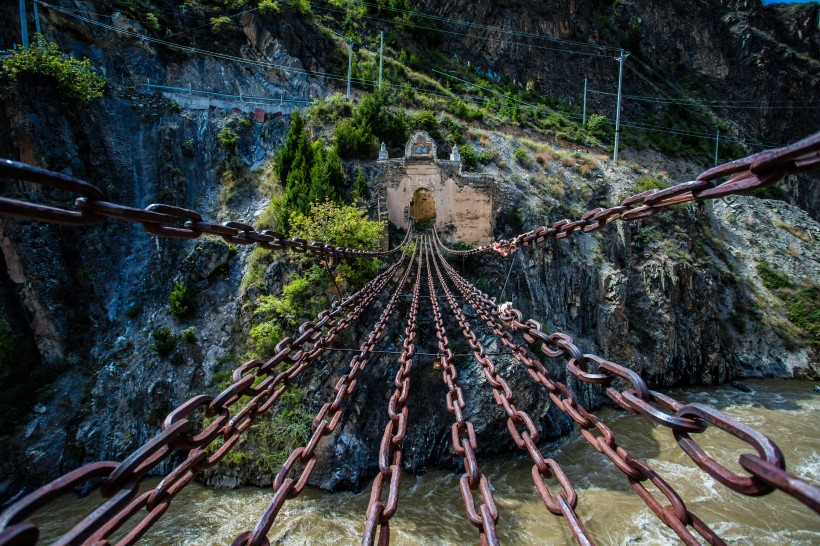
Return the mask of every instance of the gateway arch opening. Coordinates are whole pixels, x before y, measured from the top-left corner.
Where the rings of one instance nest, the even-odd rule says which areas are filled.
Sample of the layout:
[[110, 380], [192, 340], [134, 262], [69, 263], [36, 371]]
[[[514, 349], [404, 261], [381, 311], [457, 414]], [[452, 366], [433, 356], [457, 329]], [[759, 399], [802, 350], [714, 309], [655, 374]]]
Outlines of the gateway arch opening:
[[436, 218], [436, 211], [435, 202], [431, 191], [425, 188], [419, 188], [414, 193], [410, 204], [409, 213], [411, 218], [418, 224], [426, 223]]

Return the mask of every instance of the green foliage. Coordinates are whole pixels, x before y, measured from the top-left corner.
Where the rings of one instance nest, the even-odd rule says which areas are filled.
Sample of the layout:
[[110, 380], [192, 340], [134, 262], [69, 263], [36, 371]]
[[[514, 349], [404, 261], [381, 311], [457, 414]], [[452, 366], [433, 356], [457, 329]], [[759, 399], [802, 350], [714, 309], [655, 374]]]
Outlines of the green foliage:
[[600, 139], [609, 138], [610, 135], [608, 130], [609, 124], [605, 116], [598, 114], [591, 114], [586, 122], [586, 130], [592, 135]]
[[184, 329], [180, 331], [180, 338], [184, 341], [188, 343], [193, 343], [197, 341], [196, 333], [196, 329], [193, 325], [189, 327]]
[[174, 100], [170, 101], [169, 110], [173, 113], [180, 113], [182, 109], [182, 105], [178, 102]]
[[166, 356], [172, 352], [176, 346], [177, 342], [177, 338], [172, 331], [170, 327], [166, 326], [162, 326], [153, 330], [151, 334], [153, 341], [152, 349], [158, 354], [162, 356]]
[[465, 144], [458, 147], [462, 162], [463, 165], [466, 170], [476, 170], [480, 164], [483, 165], [491, 162], [491, 157], [486, 151], [476, 152], [470, 144]]
[[638, 228], [632, 238], [632, 242], [637, 248], [641, 249], [647, 246], [657, 238], [657, 229], [653, 226], [645, 226]]
[[230, 17], [226, 16], [219, 16], [221, 17], [210, 18], [210, 25], [213, 32], [220, 33], [235, 28], [235, 23]]
[[[256, 354], [265, 357], [272, 356], [275, 352], [275, 346], [284, 337], [282, 328], [273, 321], [267, 321], [251, 326], [250, 335], [254, 350]], [[272, 296], [263, 296], [263, 298], [268, 298]]]
[[193, 309], [194, 299], [192, 290], [186, 285], [184, 281], [179, 281], [175, 283], [169, 298], [170, 313], [178, 317], [182, 317], [188, 314]]
[[258, 10], [261, 15], [266, 15], [280, 12], [279, 2], [276, 0], [259, 0]]
[[530, 169], [534, 166], [534, 162], [525, 148], [519, 147], [512, 153], [520, 165], [528, 169]]
[[820, 348], [820, 286], [811, 280], [805, 280], [801, 283], [796, 283], [785, 273], [762, 262], [757, 265], [757, 270], [765, 287], [774, 292], [783, 303], [786, 317], [797, 330], [777, 323], [772, 324], [776, 333], [787, 341], [789, 345], [793, 344], [797, 346], [808, 345]]
[[[375, 250], [379, 248], [384, 227], [382, 223], [368, 220], [364, 209], [330, 202], [311, 204], [309, 215], [298, 213], [291, 216], [292, 235], [310, 240], [319, 240], [331, 245], [371, 250]], [[355, 288], [360, 287], [377, 272], [379, 261], [374, 259], [361, 259], [347, 261], [337, 266], [334, 279], [337, 284], [346, 283]]]
[[366, 182], [363, 176], [361, 166], [358, 167], [357, 176], [354, 185], [353, 191], [353, 195], [354, 199], [366, 199], [370, 196], [368, 187]]
[[378, 143], [372, 132], [371, 126], [361, 120], [357, 123], [354, 119], [344, 119], [335, 127], [335, 136], [336, 146], [341, 156], [347, 158], [357, 158], [366, 159], [371, 158], [375, 155]]
[[220, 146], [227, 151], [234, 152], [239, 140], [239, 136], [230, 126], [226, 125], [220, 131], [217, 136], [218, 141]]
[[93, 70], [90, 60], [86, 58], [81, 61], [64, 55], [56, 44], [48, 42], [40, 35], [36, 35], [34, 41], [27, 50], [18, 45], [2, 63], [3, 72], [13, 81], [40, 80], [56, 86], [57, 90], [66, 98], [86, 103], [102, 97], [107, 81], [104, 77]]
[[193, 139], [189, 139], [182, 142], [181, 146], [182, 154], [187, 157], [193, 157], [194, 145]]
[[772, 267], [764, 262], [762, 262], [757, 265], [757, 270], [765, 287], [771, 290], [775, 290], [783, 288], [790, 288], [794, 286], [794, 284], [788, 276], [787, 274]]
[[279, 149], [274, 159], [274, 171], [284, 187], [284, 195], [278, 207], [277, 229], [288, 234], [290, 228], [291, 214], [296, 213], [308, 213], [311, 204], [330, 200], [337, 200], [344, 194], [346, 177], [340, 158], [335, 149], [326, 147], [318, 140], [311, 143], [304, 126], [304, 121], [296, 110], [292, 117], [291, 124], [284, 147]]
[[640, 193], [651, 190], [655, 190], [666, 189], [670, 185], [660, 176], [646, 175], [642, 175], [637, 177], [634, 184], [630, 187], [629, 192], [632, 194]]

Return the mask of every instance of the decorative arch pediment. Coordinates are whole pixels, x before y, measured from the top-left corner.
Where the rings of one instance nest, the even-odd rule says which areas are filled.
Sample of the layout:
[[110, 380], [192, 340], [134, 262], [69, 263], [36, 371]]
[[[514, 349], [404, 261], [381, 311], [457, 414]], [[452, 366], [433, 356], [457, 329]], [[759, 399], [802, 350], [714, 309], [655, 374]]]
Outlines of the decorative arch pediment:
[[405, 149], [405, 159], [419, 158], [428, 159], [435, 159], [437, 156], [437, 150], [435, 142], [426, 131], [417, 131], [412, 134], [407, 142]]

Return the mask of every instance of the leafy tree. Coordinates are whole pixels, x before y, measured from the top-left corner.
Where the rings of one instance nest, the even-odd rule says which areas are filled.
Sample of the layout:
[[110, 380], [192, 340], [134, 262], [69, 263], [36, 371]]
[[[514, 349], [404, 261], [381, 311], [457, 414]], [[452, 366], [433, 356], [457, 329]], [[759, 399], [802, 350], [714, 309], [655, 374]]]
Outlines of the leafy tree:
[[67, 98], [87, 103], [102, 97], [107, 82], [106, 78], [94, 71], [90, 60], [85, 58], [81, 61], [62, 53], [57, 44], [48, 42], [40, 35], [36, 35], [35, 40], [27, 50], [18, 45], [2, 63], [3, 72], [12, 80], [17, 82], [27, 79], [40, 79], [55, 85], [57, 90]]
[[[331, 245], [371, 250], [375, 250], [379, 248], [384, 227], [382, 223], [368, 220], [365, 210], [354, 206], [344, 205], [328, 201], [311, 205], [309, 214], [295, 213], [290, 216], [291, 235], [304, 238], [310, 241], [319, 240]], [[357, 259], [341, 264], [336, 268], [336, 284], [346, 283], [356, 289], [362, 285], [377, 272], [379, 263], [377, 259]]]

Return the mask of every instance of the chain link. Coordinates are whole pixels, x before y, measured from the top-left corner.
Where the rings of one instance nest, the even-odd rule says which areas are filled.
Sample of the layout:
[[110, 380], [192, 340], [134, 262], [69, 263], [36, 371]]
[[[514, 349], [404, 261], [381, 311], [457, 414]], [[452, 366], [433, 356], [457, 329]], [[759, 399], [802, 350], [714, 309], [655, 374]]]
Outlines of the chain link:
[[[517, 447], [522, 450], [527, 451], [534, 463], [532, 474], [535, 486], [547, 509], [553, 514], [566, 516], [575, 539], [582, 546], [592, 545], [593, 543], [581, 521], [574, 512], [577, 502], [577, 495], [560, 465], [552, 459], [545, 459], [537, 446], [540, 435], [531, 417], [524, 411], [517, 409], [512, 400], [513, 393], [506, 381], [497, 371], [494, 363], [485, 353], [458, 304], [446, 283], [439, 267], [440, 261], [447, 270], [448, 266], [439, 253], [433, 257], [433, 263], [440, 286], [457, 321], [473, 352], [475, 358], [481, 366], [485, 377], [492, 388], [497, 405], [503, 409], [508, 416], [507, 423], [508, 431]], [[543, 480], [554, 476], [563, 490], [554, 496], [550, 493]], [[516, 354], [516, 346], [509, 346]]]
[[8, 216], [76, 226], [91, 225], [105, 218], [113, 218], [141, 224], [147, 233], [160, 237], [182, 239], [196, 239], [204, 235], [218, 236], [230, 244], [245, 245], [256, 244], [269, 250], [279, 251], [287, 249], [297, 253], [305, 253], [311, 256], [323, 256], [332, 261], [356, 258], [385, 257], [398, 253], [410, 239], [410, 229], [401, 244], [387, 251], [371, 251], [342, 247], [334, 247], [319, 241], [310, 242], [301, 238], [288, 239], [284, 234], [269, 229], [258, 233], [253, 226], [233, 221], [220, 224], [207, 223], [198, 212], [184, 208], [161, 204], [153, 204], [143, 209], [131, 207], [105, 200], [104, 193], [97, 187], [87, 182], [65, 175], [7, 159], [0, 159], [0, 181], [11, 180], [25, 181], [41, 190], [50, 188], [79, 195], [75, 201], [75, 210], [0, 196], [0, 214]]
[[[376, 343], [380, 340], [396, 306], [399, 296], [407, 283], [418, 250], [417, 245], [413, 245], [413, 253], [400, 281], [379, 319], [364, 342], [360, 345], [360, 352], [351, 359], [348, 372], [342, 375], [334, 388], [335, 396], [334, 400], [323, 405], [312, 422], [313, 434], [304, 447], [294, 450], [278, 472], [273, 483], [274, 497], [252, 531], [241, 535], [234, 540], [233, 545], [259, 546], [267, 543], [266, 537], [285, 501], [300, 495], [317, 462], [315, 450], [320, 440], [334, 432], [341, 420], [344, 411], [343, 404], [352, 394], [358, 382], [357, 378], [366, 365], [370, 355], [375, 349]], [[396, 490], [393, 496], [397, 503], [398, 485], [398, 468], [395, 468], [395, 486], [391, 478], [391, 491]], [[303, 468], [296, 479], [289, 476], [297, 463]], [[389, 526], [384, 529], [385, 536], [389, 536]]]
[[[69, 531], [62, 539], [64, 544], [101, 543], [144, 508], [149, 511], [139, 519], [131, 531], [116, 543], [122, 545], [133, 544], [156, 522], [167, 509], [175, 495], [191, 481], [196, 473], [217, 464], [240, 439], [243, 432], [253, 424], [254, 419], [273, 406], [290, 384], [335, 341], [341, 331], [353, 324], [372, 303], [406, 259], [406, 245], [402, 257], [358, 292], [338, 302], [329, 310], [321, 312], [316, 323], [307, 322], [301, 325], [298, 338], [284, 338], [275, 348], [276, 353], [267, 361], [251, 360], [233, 371], [233, 383], [216, 396], [198, 395], [185, 402], [169, 413], [162, 426], [162, 431], [139, 448], [122, 462], [104, 462], [90, 463], [51, 482], [18, 501], [0, 515], [0, 530], [4, 530], [0, 545], [13, 544], [11, 530], [15, 528], [25, 537], [32, 536], [17, 525], [47, 505], [60, 495], [81, 486], [92, 486], [102, 481], [99, 488], [106, 500], [94, 513]], [[179, 449], [189, 450], [186, 457], [153, 489], [135, 498], [140, 483], [145, 476]], [[249, 398], [242, 408], [234, 408], [244, 398]], [[214, 418], [208, 425], [204, 425], [204, 418]], [[288, 366], [285, 371], [277, 373], [280, 366]], [[197, 435], [189, 434], [196, 429], [202, 430]]]
[[[700, 174], [695, 181], [684, 182], [663, 190], [650, 190], [630, 196], [614, 207], [592, 209], [584, 213], [579, 220], [563, 219], [518, 235], [509, 240], [503, 240], [468, 250], [457, 250], [441, 245], [442, 250], [450, 254], [464, 256], [492, 252], [507, 256], [522, 247], [539, 244], [548, 239], [561, 239], [578, 232], [591, 233], [616, 220], [631, 221], [652, 217], [667, 206], [746, 193], [774, 184], [788, 175], [813, 170], [820, 169], [820, 131], [804, 139], [782, 148], [762, 152], [712, 168]], [[730, 177], [721, 183], [717, 182], [724, 177]]]
[[[377, 533], [379, 546], [389, 544], [390, 538], [389, 521], [397, 511], [402, 461], [402, 444], [405, 437], [409, 415], [406, 403], [410, 387], [410, 373], [413, 363], [417, 333], [417, 319], [419, 304], [423, 256], [419, 255], [415, 281], [412, 293], [412, 300], [403, 343], [403, 348], [399, 359], [400, 365], [394, 380], [395, 390], [388, 403], [388, 415], [389, 419], [382, 437], [378, 455], [379, 473], [373, 483], [369, 503], [366, 514], [366, 522], [362, 542], [362, 546], [372, 546], [376, 541]], [[380, 502], [384, 484], [389, 484], [388, 500], [384, 503]]]

